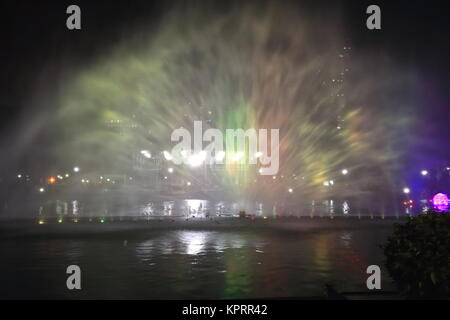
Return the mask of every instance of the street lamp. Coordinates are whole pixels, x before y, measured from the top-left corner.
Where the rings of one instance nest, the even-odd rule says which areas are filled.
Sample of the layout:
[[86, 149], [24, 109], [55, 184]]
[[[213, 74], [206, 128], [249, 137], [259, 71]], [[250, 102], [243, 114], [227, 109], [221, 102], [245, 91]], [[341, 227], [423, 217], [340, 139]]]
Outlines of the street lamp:
[[348, 174], [348, 170], [347, 169], [343, 169], [342, 172], [343, 175], [347, 175]]
[[410, 189], [407, 187], [406, 186], [403, 190], [403, 193], [408, 194], [410, 193]]
[[424, 176], [428, 175], [428, 171], [426, 170], [422, 170], [421, 173], [422, 176]]
[[78, 168], [77, 166], [73, 168], [74, 173], [75, 172], [79, 172], [80, 171], [79, 166]]

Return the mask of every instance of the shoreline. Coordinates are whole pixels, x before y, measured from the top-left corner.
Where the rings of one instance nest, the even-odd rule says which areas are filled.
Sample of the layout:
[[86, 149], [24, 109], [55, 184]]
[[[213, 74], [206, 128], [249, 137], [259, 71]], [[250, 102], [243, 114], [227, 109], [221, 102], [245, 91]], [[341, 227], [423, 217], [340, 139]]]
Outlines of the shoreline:
[[297, 218], [291, 217], [287, 218], [267, 219], [258, 218], [254, 219], [244, 218], [172, 218], [141, 220], [134, 221], [130, 219], [100, 222], [98, 219], [90, 221], [86, 218], [77, 222], [69, 221], [59, 223], [55, 221], [40, 224], [35, 220], [0, 221], [0, 238], [4, 239], [37, 237], [42, 238], [66, 238], [112, 236], [123, 234], [132, 237], [148, 236], [149, 232], [154, 233], [158, 232], [183, 230], [221, 232], [286, 232], [292, 234], [299, 234], [323, 231], [333, 231], [345, 229], [392, 228], [394, 224], [404, 222], [407, 218], [388, 217], [384, 218], [365, 216], [360, 218], [356, 217], [313, 217], [306, 216]]

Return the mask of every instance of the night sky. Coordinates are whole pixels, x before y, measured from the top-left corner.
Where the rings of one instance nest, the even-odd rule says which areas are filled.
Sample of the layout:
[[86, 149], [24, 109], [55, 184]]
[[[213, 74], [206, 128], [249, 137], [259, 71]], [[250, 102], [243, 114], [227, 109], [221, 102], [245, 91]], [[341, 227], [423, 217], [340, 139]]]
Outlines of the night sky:
[[[81, 66], [93, 64], [107, 54], [109, 49], [128, 35], [126, 31], [144, 25], [157, 25], [160, 16], [174, 6], [196, 5], [213, 7], [217, 10], [228, 10], [231, 1], [97, 1], [42, 1], [4, 0], [0, 7], [2, 14], [0, 31], [2, 42], [0, 53], [2, 68], [0, 75], [0, 118], [2, 130], [11, 132], [18, 120], [27, 118], [30, 113], [30, 105], [37, 93], [42, 101], [52, 98], [52, 93], [58, 91], [61, 78]], [[450, 133], [448, 122], [450, 118], [449, 106], [450, 96], [448, 73], [450, 69], [450, 54], [448, 12], [443, 1], [300, 1], [299, 10], [305, 10], [318, 17], [330, 10], [340, 10], [349, 38], [349, 42], [360, 51], [385, 53], [398, 58], [403, 64], [417, 73], [422, 89], [416, 94], [423, 113], [416, 129], [423, 135], [414, 150], [418, 155], [433, 154], [431, 159], [440, 160], [450, 159], [450, 152], [447, 146]], [[366, 17], [365, 10], [369, 4], [378, 4], [382, 10], [382, 30], [370, 31], [365, 28]], [[67, 31], [65, 24], [67, 16], [65, 10], [69, 4], [78, 4], [82, 11], [82, 31]], [[9, 136], [3, 134], [0, 146], [4, 147]], [[432, 161], [427, 156], [424, 161]]]

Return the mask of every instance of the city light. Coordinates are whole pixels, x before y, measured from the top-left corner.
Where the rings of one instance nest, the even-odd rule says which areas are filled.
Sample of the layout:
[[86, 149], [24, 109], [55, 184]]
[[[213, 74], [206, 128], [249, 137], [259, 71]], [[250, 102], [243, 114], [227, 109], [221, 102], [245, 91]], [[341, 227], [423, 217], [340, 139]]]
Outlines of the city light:
[[67, 172], [65, 175], [66, 179], [67, 178], [70, 176]]
[[406, 187], [403, 189], [403, 193], [408, 194], [410, 193], [410, 189]]
[[173, 156], [167, 151], [163, 151], [164, 158], [168, 161], [169, 161], [173, 160]]
[[21, 176], [23, 175], [19, 174], [17, 176], [19, 179], [23, 177]]
[[170, 167], [169, 169], [168, 167], [168, 172], [171, 173], [175, 172], [174, 171], [174, 169]]
[[75, 172], [79, 172], [80, 171], [79, 167], [74, 167], [73, 170]]
[[428, 175], [428, 171], [426, 170], [422, 170], [421, 173], [422, 176], [424, 176]]
[[39, 192], [43, 193], [45, 190], [45, 189], [41, 187], [40, 189], [39, 187]]
[[244, 153], [242, 152], [237, 152], [232, 158], [233, 161], [239, 161], [244, 155]]
[[343, 175], [347, 175], [348, 174], [348, 170], [347, 169], [343, 169], [342, 172]]
[[289, 188], [288, 191], [289, 193], [293, 193], [293, 189], [291, 188]]
[[187, 184], [187, 186], [191, 186], [191, 182], [188, 181]]
[[225, 156], [225, 152], [223, 151], [219, 151], [215, 157], [215, 160], [218, 162], [222, 162], [224, 160]]
[[48, 183], [53, 184], [56, 182], [56, 178], [52, 176], [52, 178], [51, 176], [48, 180]]
[[206, 152], [204, 151], [199, 152], [201, 153], [195, 154], [193, 155], [188, 158], [188, 164], [192, 167], [198, 167], [203, 164], [203, 163], [206, 158]]
[[140, 153], [146, 158], [150, 159], [151, 157], [151, 153], [147, 150], [141, 150]]
[[186, 150], [182, 150], [180, 153], [183, 158], [187, 158], [188, 154], [188, 151]]

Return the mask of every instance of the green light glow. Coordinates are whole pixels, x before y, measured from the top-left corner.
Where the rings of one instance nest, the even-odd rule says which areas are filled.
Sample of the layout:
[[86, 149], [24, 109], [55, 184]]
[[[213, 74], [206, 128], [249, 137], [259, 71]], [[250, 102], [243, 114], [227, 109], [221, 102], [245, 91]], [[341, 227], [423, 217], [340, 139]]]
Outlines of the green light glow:
[[[101, 168], [107, 173], [130, 166], [131, 155], [140, 150], [170, 150], [173, 145], [170, 140], [171, 131], [180, 127], [192, 128], [193, 120], [204, 120], [204, 125], [219, 129], [280, 128], [280, 175], [300, 177], [288, 184], [299, 194], [317, 196], [327, 192], [322, 183], [335, 177], [345, 167], [351, 172], [354, 188], [345, 191], [354, 194], [360, 192], [362, 186], [368, 183], [380, 185], [391, 184], [391, 177], [409, 140], [407, 131], [413, 119], [412, 113], [403, 113], [411, 80], [386, 59], [365, 55], [363, 60], [355, 49], [347, 61], [338, 56], [346, 45], [339, 19], [309, 19], [287, 6], [272, 6], [256, 10], [250, 4], [246, 9], [227, 13], [206, 13], [192, 9], [170, 14], [161, 22], [157, 33], [147, 34], [145, 29], [137, 31], [140, 41], [125, 40], [95, 64], [83, 70], [67, 83], [61, 95], [61, 103], [57, 114], [62, 144], [56, 152], [63, 164], [75, 159], [85, 171]], [[257, 167], [228, 165], [225, 171], [215, 174], [216, 183], [240, 195], [263, 195], [276, 198], [287, 191], [284, 180], [258, 176]], [[190, 181], [195, 181], [197, 176], [188, 170], [176, 169]], [[337, 82], [345, 78], [345, 98], [340, 96], [343, 86]]]

